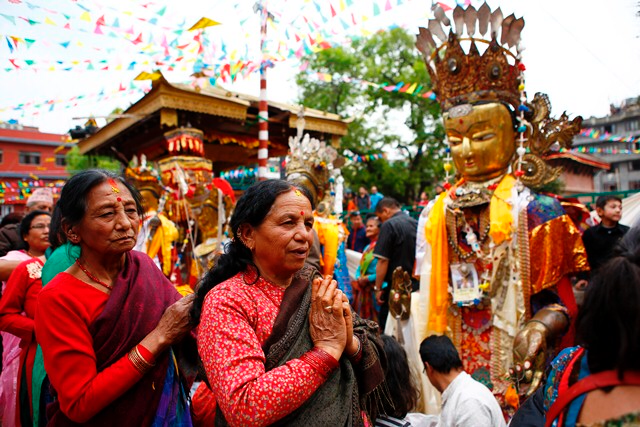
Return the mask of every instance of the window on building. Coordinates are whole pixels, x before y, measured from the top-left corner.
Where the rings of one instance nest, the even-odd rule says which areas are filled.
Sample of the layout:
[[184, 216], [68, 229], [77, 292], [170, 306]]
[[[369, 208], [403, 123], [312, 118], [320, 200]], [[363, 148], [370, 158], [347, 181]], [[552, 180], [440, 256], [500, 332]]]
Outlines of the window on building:
[[21, 151], [20, 153], [19, 151], [19, 163], [28, 165], [31, 164], [39, 165], [41, 162], [41, 156], [39, 152], [25, 152]]
[[66, 155], [62, 154], [57, 154], [55, 158], [55, 162], [56, 166], [66, 166], [67, 162], [66, 161]]
[[604, 187], [604, 191], [607, 192], [617, 191], [617, 185], [615, 184], [605, 184]]
[[604, 132], [612, 133], [612, 125], [610, 124], [608, 124], [604, 126]]
[[636, 160], [634, 160], [629, 162], [629, 170], [637, 171], [640, 170], [640, 159]]
[[634, 131], [639, 129], [640, 127], [640, 121], [638, 120], [633, 120], [629, 122], [628, 123], [629, 131]]
[[640, 189], [640, 181], [630, 181], [629, 184], [629, 189], [632, 190], [636, 190]]

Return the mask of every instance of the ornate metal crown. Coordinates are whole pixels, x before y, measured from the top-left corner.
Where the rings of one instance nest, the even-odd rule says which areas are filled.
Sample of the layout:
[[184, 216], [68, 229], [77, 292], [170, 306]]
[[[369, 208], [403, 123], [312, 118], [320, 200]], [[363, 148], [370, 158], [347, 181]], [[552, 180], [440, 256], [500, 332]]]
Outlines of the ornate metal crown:
[[[524, 25], [523, 18], [517, 18], [512, 14], [504, 18], [500, 7], [493, 12], [485, 2], [477, 11], [472, 5], [465, 9], [458, 5], [453, 11], [453, 25], [439, 4], [434, 9], [435, 19], [429, 20], [428, 28], [420, 28], [416, 45], [423, 55], [431, 78], [434, 92], [436, 93], [444, 111], [459, 104], [471, 104], [481, 101], [502, 101], [510, 103], [516, 110], [520, 103], [519, 74], [523, 68], [520, 64], [520, 35]], [[469, 44], [466, 53], [461, 44]], [[479, 46], [486, 49], [480, 54]], [[509, 50], [515, 47], [516, 53]], [[446, 27], [450, 29], [447, 37]], [[488, 33], [489, 38], [483, 38]]]
[[286, 173], [288, 181], [293, 181], [303, 185], [311, 191], [315, 199], [316, 203], [323, 199], [329, 187], [329, 182], [334, 162], [338, 155], [337, 151], [332, 147], [324, 142], [314, 138], [310, 138], [309, 134], [305, 134], [303, 138], [295, 137], [289, 137], [290, 154], [286, 166]]
[[[453, 25], [439, 4], [434, 9], [434, 19], [429, 20], [428, 28], [419, 28], [416, 45], [423, 55], [436, 93], [444, 111], [463, 104], [474, 104], [482, 101], [507, 103], [512, 106], [517, 115], [517, 157], [512, 166], [515, 175], [527, 186], [537, 188], [559, 177], [562, 168], [552, 168], [543, 159], [553, 148], [570, 148], [573, 137], [580, 129], [582, 119], [579, 115], [571, 121], [564, 112], [558, 120], [550, 117], [551, 105], [547, 96], [537, 92], [532, 101], [527, 103], [523, 73], [525, 68], [521, 61], [520, 36], [525, 23], [523, 18], [517, 18], [512, 14], [504, 18], [500, 7], [493, 11], [485, 2], [476, 10], [472, 5], [465, 9], [458, 5], [452, 12]], [[487, 46], [481, 54], [477, 45]], [[463, 49], [462, 44], [468, 45], [467, 50]], [[449, 34], [444, 33], [448, 26]]]
[[163, 188], [161, 184], [159, 175], [155, 168], [151, 165], [147, 164], [146, 157], [143, 153], [140, 159], [140, 163], [138, 165], [138, 160], [135, 155], [132, 161], [131, 166], [126, 168], [125, 173], [126, 179], [139, 191], [147, 190], [153, 192], [158, 199], [163, 193]]

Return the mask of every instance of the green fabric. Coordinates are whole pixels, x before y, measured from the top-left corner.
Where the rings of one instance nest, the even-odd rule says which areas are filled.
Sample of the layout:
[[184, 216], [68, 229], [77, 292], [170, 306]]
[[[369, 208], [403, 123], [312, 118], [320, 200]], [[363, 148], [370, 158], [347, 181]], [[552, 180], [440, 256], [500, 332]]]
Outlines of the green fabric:
[[[67, 242], [50, 253], [42, 269], [42, 284], [44, 288], [57, 274], [64, 271], [71, 266], [80, 255], [80, 247]], [[34, 427], [39, 427], [40, 413], [40, 401], [43, 382], [46, 378], [41, 347], [38, 344], [35, 357], [32, 375], [32, 391], [33, 423]]]
[[43, 287], [55, 277], [59, 273], [70, 267], [80, 255], [80, 247], [69, 243], [66, 243], [56, 249], [48, 256], [43, 268], [42, 269], [42, 281]]

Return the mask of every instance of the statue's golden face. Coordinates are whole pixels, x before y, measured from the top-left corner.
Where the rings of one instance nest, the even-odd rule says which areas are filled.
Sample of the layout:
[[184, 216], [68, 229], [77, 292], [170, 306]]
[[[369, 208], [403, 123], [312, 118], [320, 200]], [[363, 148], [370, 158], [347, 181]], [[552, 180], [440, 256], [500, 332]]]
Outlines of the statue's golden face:
[[497, 177], [506, 172], [515, 151], [515, 136], [510, 113], [504, 105], [497, 103], [474, 105], [466, 115], [455, 117], [452, 111], [444, 114], [444, 123], [451, 150], [451, 154], [456, 168], [466, 181], [481, 182]]
[[148, 190], [142, 189], [140, 192], [142, 205], [145, 212], [157, 211], [158, 207], [158, 200], [153, 192]]

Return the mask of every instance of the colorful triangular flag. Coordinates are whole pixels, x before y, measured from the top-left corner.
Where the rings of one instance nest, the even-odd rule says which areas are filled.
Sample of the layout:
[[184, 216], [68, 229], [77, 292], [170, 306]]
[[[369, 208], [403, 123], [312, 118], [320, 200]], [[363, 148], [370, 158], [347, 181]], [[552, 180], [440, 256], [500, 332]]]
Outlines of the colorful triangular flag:
[[192, 31], [197, 29], [201, 29], [212, 26], [220, 25], [220, 23], [211, 19], [204, 17], [200, 18], [188, 31]]

